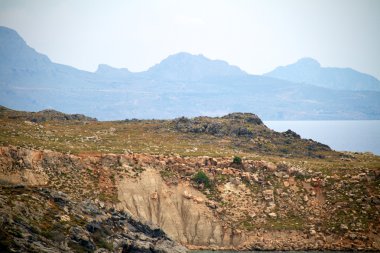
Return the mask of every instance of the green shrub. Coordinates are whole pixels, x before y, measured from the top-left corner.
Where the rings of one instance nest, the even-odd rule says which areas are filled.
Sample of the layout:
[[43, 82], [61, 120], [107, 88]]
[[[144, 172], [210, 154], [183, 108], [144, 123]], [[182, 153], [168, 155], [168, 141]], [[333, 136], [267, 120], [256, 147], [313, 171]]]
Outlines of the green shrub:
[[242, 160], [239, 156], [235, 156], [233, 159], [233, 163], [236, 164], [240, 164], [238, 165], [242, 164]]
[[210, 187], [210, 180], [206, 174], [202, 171], [198, 171], [193, 177], [192, 179], [197, 183], [200, 184], [204, 184], [205, 187]]

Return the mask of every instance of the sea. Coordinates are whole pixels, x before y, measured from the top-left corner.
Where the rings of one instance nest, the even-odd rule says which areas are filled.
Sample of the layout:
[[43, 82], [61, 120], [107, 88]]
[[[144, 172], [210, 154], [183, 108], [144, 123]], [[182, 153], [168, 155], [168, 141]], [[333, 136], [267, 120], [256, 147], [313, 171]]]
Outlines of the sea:
[[281, 132], [285, 131], [289, 129], [299, 134], [302, 138], [311, 139], [327, 145], [331, 148], [338, 151], [365, 152], [372, 152], [373, 154], [380, 155], [380, 120], [344, 120], [340, 121], [263, 121], [270, 128], [276, 131]]
[[193, 250], [191, 251], [187, 251], [190, 253], [240, 253], [238, 252], [245, 253], [264, 253], [262, 252], [269, 253], [282, 253], [280, 252], [287, 253], [338, 253], [348, 253], [353, 251], [217, 251], [199, 250]]

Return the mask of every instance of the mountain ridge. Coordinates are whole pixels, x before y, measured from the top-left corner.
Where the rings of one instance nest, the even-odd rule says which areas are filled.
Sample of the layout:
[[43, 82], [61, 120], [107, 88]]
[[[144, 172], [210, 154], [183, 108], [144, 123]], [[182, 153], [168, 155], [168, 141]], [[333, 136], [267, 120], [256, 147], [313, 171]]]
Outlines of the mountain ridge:
[[355, 70], [350, 68], [322, 67], [319, 62], [311, 58], [301, 58], [295, 63], [284, 66], [279, 66], [272, 71], [263, 75], [294, 82], [306, 83], [322, 87], [343, 90], [351, 90], [355, 91], [360, 90], [367, 90], [380, 91], [380, 81], [376, 78], [372, 76]]
[[[35, 51], [13, 30], [6, 28], [0, 28], [0, 40], [9, 42], [0, 45], [0, 55], [7, 55], [0, 58], [0, 104], [14, 109], [39, 111], [46, 108], [50, 108], [67, 113], [79, 113], [103, 120], [110, 120], [130, 118], [175, 118], [181, 116], [191, 117], [200, 115], [217, 116], [236, 111], [247, 112], [254, 112], [265, 120], [308, 119], [380, 119], [380, 92], [366, 91], [336, 90], [300, 82], [293, 82], [266, 75], [251, 75], [221, 60], [211, 60], [202, 55], [194, 55], [182, 52], [170, 56], [143, 72], [132, 72], [124, 68], [120, 69], [101, 64], [95, 72], [82, 71], [69, 66], [52, 62], [48, 57]], [[17, 40], [20, 48], [9, 50], [13, 44], [8, 41]], [[309, 60], [309, 65], [316, 67], [314, 62]]]

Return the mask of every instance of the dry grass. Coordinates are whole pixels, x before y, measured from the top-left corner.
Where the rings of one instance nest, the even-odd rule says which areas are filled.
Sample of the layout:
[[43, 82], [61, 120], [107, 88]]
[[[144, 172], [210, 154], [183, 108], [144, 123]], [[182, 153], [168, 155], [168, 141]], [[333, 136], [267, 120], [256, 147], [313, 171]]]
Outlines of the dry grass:
[[[364, 168], [380, 168], [380, 157], [369, 154], [350, 153], [346, 154], [333, 151], [315, 151], [312, 157], [303, 153], [307, 149], [304, 140], [295, 140], [287, 146], [287, 150], [284, 154], [284, 144], [276, 139], [275, 134], [268, 132], [266, 138], [270, 147], [262, 149], [256, 147], [251, 139], [244, 137], [218, 136], [202, 133], [183, 133], [174, 130], [171, 121], [135, 121], [123, 122], [119, 121], [109, 122], [51, 121], [38, 124], [20, 120], [0, 119], [0, 145], [12, 145], [40, 149], [47, 149], [65, 153], [84, 154], [114, 153], [119, 154], [127, 152], [170, 155], [191, 156], [230, 157], [238, 156], [248, 159], [259, 160], [263, 159], [275, 162], [286, 161], [293, 164], [298, 164], [304, 167], [320, 171], [325, 174], [344, 173], [345, 169], [354, 170]], [[316, 154], [324, 158], [315, 158]]]

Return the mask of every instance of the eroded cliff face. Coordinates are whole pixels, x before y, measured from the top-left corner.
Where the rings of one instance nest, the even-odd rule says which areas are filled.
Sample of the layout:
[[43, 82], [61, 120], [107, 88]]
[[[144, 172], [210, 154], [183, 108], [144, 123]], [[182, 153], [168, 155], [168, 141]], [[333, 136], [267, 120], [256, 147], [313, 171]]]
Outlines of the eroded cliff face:
[[[0, 147], [0, 173], [1, 185], [22, 185], [33, 188], [38, 187], [65, 194], [72, 201], [80, 203], [86, 201], [104, 210], [113, 209], [127, 214], [146, 223], [159, 226], [171, 238], [185, 245], [189, 248], [293, 250], [298, 249], [355, 249], [380, 250], [380, 230], [379, 218], [380, 202], [379, 181], [380, 174], [378, 169], [370, 169], [316, 171], [305, 168], [302, 164], [276, 163], [259, 160], [244, 160], [241, 165], [231, 163], [232, 158], [188, 157], [135, 154], [73, 155], [43, 150], [42, 151], [15, 147]], [[204, 172], [213, 184], [208, 185], [196, 183], [193, 179], [195, 174], [200, 171]]]
[[118, 182], [118, 197], [120, 201], [118, 208], [127, 210], [135, 216], [159, 226], [174, 239], [186, 245], [211, 246], [231, 247], [239, 245], [243, 239], [241, 233], [234, 235], [231, 228], [224, 227], [208, 206], [206, 206], [207, 197], [199, 191], [192, 187], [189, 181], [180, 182], [176, 185], [168, 186], [162, 178], [158, 170], [153, 168], [148, 168], [136, 179], [126, 178]]
[[39, 163], [41, 159], [43, 152], [36, 151], [25, 149], [18, 149], [0, 148], [0, 162], [1, 180], [7, 183], [14, 184], [21, 184], [29, 186], [43, 185], [47, 185], [48, 181], [48, 177], [43, 168]]

